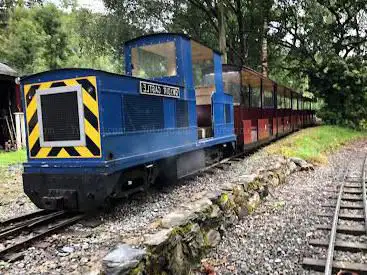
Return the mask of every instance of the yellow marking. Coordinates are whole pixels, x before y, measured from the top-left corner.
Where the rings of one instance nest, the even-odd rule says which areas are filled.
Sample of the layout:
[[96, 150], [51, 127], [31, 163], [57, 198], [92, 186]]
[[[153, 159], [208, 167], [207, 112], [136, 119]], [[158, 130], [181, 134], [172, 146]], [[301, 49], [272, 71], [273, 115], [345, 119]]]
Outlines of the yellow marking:
[[96, 77], [92, 76], [88, 77], [87, 78], [95, 88], [96, 90], [97, 88]]
[[84, 118], [85, 127], [85, 131], [89, 138], [100, 148], [100, 136], [99, 134], [91, 124], [85, 119]]
[[29, 136], [29, 144], [30, 148], [34, 148], [33, 147], [39, 137], [39, 125], [37, 122], [37, 124], [34, 128], [32, 132]]
[[39, 88], [38, 90], [44, 90], [50, 88], [53, 83], [54, 82], [44, 82], [46, 83], [42, 83]]
[[48, 155], [52, 149], [51, 147], [43, 147], [43, 149], [42, 147], [36, 156], [36, 158], [47, 158]]
[[34, 97], [30, 103], [27, 108], [27, 123], [29, 123], [29, 121], [30, 121], [34, 114], [37, 110], [37, 105], [35, 97]]
[[24, 88], [24, 94], [27, 95], [30, 89], [33, 85], [25, 85]]
[[70, 157], [70, 156], [64, 148], [62, 149], [61, 150], [58, 154], [57, 157], [60, 158], [66, 158]]
[[66, 79], [68, 80], [63, 80], [64, 83], [68, 86], [77, 86], [81, 85], [75, 80], [77, 79]]
[[88, 149], [88, 148], [81, 146], [77, 146], [79, 147], [74, 147], [78, 153], [79, 153], [81, 157], [94, 157], [94, 156]]
[[89, 95], [83, 88], [83, 102], [98, 119], [98, 106], [97, 102], [93, 99], [91, 95]]
[[[50, 88], [53, 83], [58, 82], [64, 82], [68, 86], [81, 86], [76, 80], [83, 79], [88, 79], [96, 89], [96, 100], [86, 91], [82, 87], [83, 102], [97, 118], [99, 126], [99, 119], [98, 100], [97, 89], [96, 76], [91, 76], [87, 77], [83, 77], [72, 79], [50, 81], [52, 82], [35, 83], [30, 85], [24, 85], [24, 99], [28, 93], [33, 85], [40, 85], [39, 90], [44, 90]], [[96, 157], [89, 150], [86, 146], [78, 146], [74, 149], [81, 155], [76, 157], [69, 155], [65, 149], [62, 149], [56, 157], [48, 157], [48, 155], [52, 149], [52, 147], [42, 147], [36, 156], [30, 158], [91, 158]], [[100, 134], [86, 119], [84, 119], [86, 135], [101, 149], [101, 145]], [[35, 97], [35, 95], [26, 109], [27, 121], [27, 125], [29, 128], [29, 123], [32, 117], [37, 111], [37, 103]], [[29, 148], [33, 147], [40, 135], [39, 131], [39, 127], [38, 123], [30, 134], [29, 132], [28, 144], [29, 142]]]

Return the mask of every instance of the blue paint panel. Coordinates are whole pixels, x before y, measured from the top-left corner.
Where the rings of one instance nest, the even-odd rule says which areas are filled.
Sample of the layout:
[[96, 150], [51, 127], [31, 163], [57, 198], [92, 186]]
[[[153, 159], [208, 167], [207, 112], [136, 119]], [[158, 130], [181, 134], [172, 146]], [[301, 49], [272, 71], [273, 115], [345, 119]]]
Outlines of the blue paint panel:
[[221, 57], [219, 54], [215, 53], [214, 54], [214, 65], [215, 81], [216, 93], [224, 93], [223, 81], [222, 72], [222, 66]]
[[[164, 101], [164, 113], [167, 114], [175, 114], [175, 104], [176, 100], [171, 98], [165, 98]], [[175, 122], [175, 116], [171, 115], [165, 115], [165, 128], [167, 129], [174, 128], [176, 127]]]
[[[121, 95], [114, 93], [103, 93], [101, 99], [99, 99], [103, 102], [104, 102], [102, 110], [100, 110], [102, 114], [102, 119], [104, 123], [104, 133], [112, 133], [117, 131], [119, 132], [123, 131], [123, 125], [124, 125], [122, 113], [121, 103], [122, 99]], [[114, 117], [114, 119], [107, 119], [111, 117]]]
[[[213, 102], [214, 112], [214, 137], [216, 138], [234, 135], [234, 120], [233, 97], [230, 95], [223, 93], [214, 93], [212, 98]], [[228, 103], [230, 107], [229, 113], [230, 111], [230, 119], [229, 123], [226, 123], [225, 114], [225, 107]]]

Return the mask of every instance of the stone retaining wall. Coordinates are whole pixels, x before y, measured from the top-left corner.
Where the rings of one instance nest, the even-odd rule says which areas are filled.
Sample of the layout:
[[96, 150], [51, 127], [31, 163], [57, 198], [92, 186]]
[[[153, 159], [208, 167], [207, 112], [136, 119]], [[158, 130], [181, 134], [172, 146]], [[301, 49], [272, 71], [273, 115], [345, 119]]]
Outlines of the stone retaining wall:
[[296, 171], [312, 169], [311, 165], [300, 159], [286, 159], [279, 156], [272, 167], [261, 170], [254, 174], [241, 176], [234, 182], [225, 183], [216, 190], [202, 194], [200, 199], [178, 206], [178, 208], [161, 219], [156, 233], [144, 236], [144, 242], [138, 249], [126, 244], [120, 244], [103, 259], [102, 274], [189, 274], [191, 267], [197, 265], [210, 248], [215, 247], [220, 241], [225, 229], [253, 212], [260, 203], [269, 193], [269, 189], [283, 183], [288, 175]]

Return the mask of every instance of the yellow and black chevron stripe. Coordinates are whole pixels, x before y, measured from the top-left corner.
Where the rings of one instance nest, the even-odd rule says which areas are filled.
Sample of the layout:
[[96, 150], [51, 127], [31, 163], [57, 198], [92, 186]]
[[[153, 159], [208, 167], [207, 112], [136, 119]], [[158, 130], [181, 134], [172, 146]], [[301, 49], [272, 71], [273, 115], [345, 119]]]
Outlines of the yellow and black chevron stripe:
[[[96, 158], [101, 157], [101, 144], [98, 102], [96, 78], [95, 76], [89, 76], [87, 77], [61, 80], [28, 85], [24, 85], [23, 89], [26, 108], [26, 116], [28, 131], [28, 146], [30, 158], [34, 158], [38, 159], [45, 158]], [[36, 91], [57, 87], [68, 86], [76, 86], [80, 85], [82, 89], [84, 109], [84, 120], [86, 140], [86, 146], [56, 147], [40, 147], [40, 137], [37, 110]]]

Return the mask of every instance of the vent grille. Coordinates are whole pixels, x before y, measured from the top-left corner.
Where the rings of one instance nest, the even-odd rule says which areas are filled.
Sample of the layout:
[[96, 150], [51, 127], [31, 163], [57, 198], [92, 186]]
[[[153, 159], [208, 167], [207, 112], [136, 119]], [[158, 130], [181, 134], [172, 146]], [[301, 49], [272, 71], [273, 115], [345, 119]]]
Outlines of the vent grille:
[[42, 126], [43, 138], [45, 142], [70, 141], [77, 141], [81, 140], [79, 119], [78, 102], [78, 94], [76, 90], [71, 92], [40, 95], [41, 102], [42, 122]]
[[125, 132], [148, 131], [160, 129], [164, 129], [164, 121], [163, 102], [162, 98], [149, 96], [123, 95], [124, 119], [124, 128]]
[[176, 127], [179, 128], [189, 127], [188, 114], [188, 102], [184, 100], [177, 100], [176, 103]]
[[225, 104], [225, 123], [231, 123], [231, 115], [230, 108], [230, 104]]

